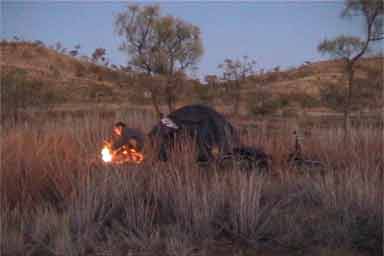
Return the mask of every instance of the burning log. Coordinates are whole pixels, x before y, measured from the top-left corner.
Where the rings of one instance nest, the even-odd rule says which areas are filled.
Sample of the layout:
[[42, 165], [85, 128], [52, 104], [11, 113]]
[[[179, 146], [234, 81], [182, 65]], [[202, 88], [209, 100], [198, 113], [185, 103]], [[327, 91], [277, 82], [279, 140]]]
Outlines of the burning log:
[[139, 164], [144, 160], [144, 156], [141, 152], [137, 151], [133, 148], [129, 148], [126, 144], [122, 146], [116, 150], [111, 149], [111, 143], [105, 143], [104, 147], [102, 148], [101, 153], [102, 160], [106, 163], [120, 164], [125, 163], [130, 163]]
[[112, 162], [112, 153], [109, 147], [108, 146], [104, 146], [101, 152], [102, 158], [103, 161], [109, 163], [107, 162]]

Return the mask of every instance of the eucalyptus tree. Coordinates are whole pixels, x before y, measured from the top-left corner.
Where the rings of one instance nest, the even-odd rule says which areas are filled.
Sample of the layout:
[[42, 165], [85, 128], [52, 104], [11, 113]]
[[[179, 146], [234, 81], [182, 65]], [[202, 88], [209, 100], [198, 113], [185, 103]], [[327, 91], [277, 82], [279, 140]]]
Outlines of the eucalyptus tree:
[[[203, 53], [203, 47], [200, 29], [196, 26], [181, 19], [169, 15], [165, 16], [161, 14], [159, 5], [138, 6], [140, 5], [129, 5], [126, 10], [117, 14], [115, 21], [115, 26], [117, 34], [124, 39], [119, 49], [128, 55], [130, 65], [137, 71], [144, 73], [148, 76], [160, 75], [165, 77], [166, 81], [164, 90], [161, 90], [165, 97], [170, 112], [173, 110], [176, 99], [176, 91], [179, 86], [179, 79], [175, 79], [175, 75], [179, 78], [181, 73], [185, 73], [191, 69], [195, 68]], [[151, 91], [154, 102], [158, 97], [153, 93], [158, 93], [158, 89]], [[159, 109], [155, 110], [160, 114]]]
[[345, 134], [348, 134], [350, 123], [350, 115], [353, 95], [355, 70], [357, 61], [366, 54], [370, 50], [370, 46], [372, 42], [384, 39], [383, 27], [384, 19], [384, 5], [382, 1], [372, 0], [345, 0], [345, 7], [341, 15], [343, 18], [357, 16], [362, 16], [364, 22], [365, 34], [364, 38], [342, 35], [336, 37], [336, 38], [323, 40], [318, 46], [318, 51], [324, 54], [328, 54], [332, 58], [342, 59], [344, 63], [345, 71], [347, 79], [347, 84], [345, 92], [344, 111], [344, 126]]

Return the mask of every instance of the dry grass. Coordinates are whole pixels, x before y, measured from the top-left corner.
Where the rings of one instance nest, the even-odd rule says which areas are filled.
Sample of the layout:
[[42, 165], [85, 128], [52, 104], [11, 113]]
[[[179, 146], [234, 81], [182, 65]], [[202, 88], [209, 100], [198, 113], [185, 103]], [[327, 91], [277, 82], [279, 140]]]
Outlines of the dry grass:
[[[324, 130], [315, 128], [311, 130], [312, 136], [305, 141], [305, 152], [309, 155], [320, 159], [326, 163], [326, 170], [320, 173], [291, 168], [283, 162], [291, 147], [291, 135], [286, 131], [271, 136], [263, 129], [250, 131], [243, 139], [248, 144], [263, 146], [274, 158], [271, 175], [262, 175], [237, 169], [222, 170], [214, 167], [197, 167], [192, 156], [193, 148], [181, 147], [169, 163], [156, 163], [148, 152], [148, 161], [141, 166], [105, 166], [98, 159], [102, 140], [108, 136], [112, 119], [96, 115], [89, 115], [84, 117], [47, 120], [43, 123], [33, 124], [27, 123], [4, 128], [1, 137], [2, 146], [1, 165], [1, 251], [3, 255], [223, 255], [223, 248], [212, 248], [222, 241], [231, 242], [231, 249], [226, 250], [229, 255], [258, 255], [251, 250], [263, 248], [281, 248], [285, 253], [270, 255], [325, 255], [333, 249], [344, 252], [353, 251], [354, 255], [382, 255], [382, 203], [383, 147], [380, 130], [367, 127], [353, 130], [347, 146], [343, 144], [341, 130], [335, 129]], [[129, 123], [147, 131], [153, 122], [152, 117], [145, 117], [138, 113], [121, 117]], [[232, 248], [254, 248], [248, 250]]]
[[[143, 90], [145, 82], [141, 77], [134, 73], [109, 68], [96, 65], [79, 57], [75, 58], [48, 48], [44, 46], [29, 42], [12, 42], [0, 41], [0, 47], [1, 55], [0, 66], [5, 74], [16, 70], [23, 71], [26, 75], [26, 79], [40, 82], [54, 95], [60, 96], [60, 102], [70, 105], [76, 104], [80, 109], [88, 109], [91, 104], [106, 103], [105, 106], [112, 110], [117, 102], [120, 106], [129, 102], [134, 102], [130, 106], [139, 105], [143, 108], [151, 108], [150, 99], [146, 98]], [[243, 85], [241, 94], [243, 101], [240, 105], [240, 114], [249, 115], [253, 112], [246, 102], [250, 95], [260, 95], [260, 85], [266, 85], [267, 91], [262, 92], [273, 95], [273, 102], [269, 102], [263, 111], [273, 110], [278, 106], [280, 101], [287, 102], [286, 106], [279, 106], [284, 111], [277, 111], [284, 116], [301, 115], [336, 114], [326, 102], [320, 101], [322, 88], [327, 84], [338, 86], [345, 84], [342, 65], [341, 61], [321, 61], [277, 72], [270, 71], [255, 76]], [[214, 105], [216, 109], [231, 111], [231, 107], [226, 99], [226, 95], [214, 95], [221, 92], [205, 91], [203, 86], [195, 80], [185, 81], [183, 92], [177, 95], [177, 105], [185, 105], [198, 102], [203, 102]], [[364, 88], [369, 84], [373, 88], [373, 80], [382, 81], [383, 57], [370, 57], [362, 59], [356, 71], [356, 86]], [[366, 90], [356, 90], [355, 94], [360, 91], [361, 96], [354, 100], [359, 103], [359, 112], [368, 110], [370, 115], [377, 112], [380, 104], [372, 100], [372, 94], [366, 95]], [[316, 109], [321, 106], [324, 113], [319, 113]], [[161, 98], [160, 103], [165, 107], [165, 102]], [[59, 104], [58, 109], [66, 106]], [[367, 110], [361, 106], [370, 106]]]

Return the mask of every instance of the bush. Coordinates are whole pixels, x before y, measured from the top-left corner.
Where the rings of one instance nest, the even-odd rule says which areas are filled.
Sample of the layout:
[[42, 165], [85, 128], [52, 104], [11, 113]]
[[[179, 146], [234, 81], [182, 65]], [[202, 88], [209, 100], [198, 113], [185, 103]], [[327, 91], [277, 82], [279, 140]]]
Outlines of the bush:
[[1, 78], [1, 104], [2, 118], [6, 118], [17, 119], [19, 112], [33, 106], [38, 106], [41, 100], [39, 97], [39, 92], [43, 85], [41, 81], [32, 81], [26, 79], [26, 72], [18, 69], [4, 74]]
[[57, 104], [65, 102], [67, 99], [65, 96], [64, 92], [51, 89], [47, 88], [43, 89], [40, 96], [41, 104], [39, 105], [43, 105], [45, 108], [45, 110], [51, 110], [54, 105]]
[[284, 98], [279, 97], [277, 98], [271, 98], [273, 97], [266, 95], [262, 95], [265, 97], [262, 99], [254, 98], [250, 98], [248, 102], [248, 108], [251, 114], [256, 115], [262, 115], [262, 116], [276, 113], [278, 110], [287, 106], [289, 102]]
[[19, 114], [22, 112], [32, 108], [42, 107], [49, 108], [54, 104], [65, 101], [65, 98], [62, 93], [53, 90], [46, 86], [42, 80], [32, 80], [28, 79], [24, 70], [16, 70], [10, 71], [4, 74], [1, 79], [1, 115], [2, 119], [7, 119], [18, 120]]
[[323, 86], [320, 90], [320, 99], [322, 103], [328, 107], [337, 111], [342, 111], [344, 107], [345, 103], [346, 88], [342, 87], [342, 86], [331, 83], [323, 85]]
[[212, 104], [214, 100], [216, 95], [215, 94], [214, 89], [211, 88], [207, 86], [197, 85], [195, 86], [194, 87], [194, 92], [196, 95], [198, 102], [204, 104]]
[[303, 108], [312, 108], [320, 106], [321, 104], [320, 100], [315, 97], [305, 93], [301, 92], [296, 92], [298, 93], [292, 93], [288, 95], [287, 96], [287, 101], [291, 102], [295, 102], [301, 106]]
[[104, 84], [93, 84], [95, 85], [90, 85], [88, 95], [90, 99], [99, 101], [102, 98], [110, 98], [114, 96], [113, 89], [110, 87]]
[[81, 62], [75, 61], [74, 64], [75, 72], [75, 76], [80, 77], [86, 76], [85, 75], [87, 70], [86, 68]]
[[103, 79], [104, 71], [103, 73], [103, 68], [95, 64], [92, 64], [89, 69], [90, 74], [91, 73], [94, 73], [95, 76], [98, 81], [102, 81]]
[[52, 73], [52, 75], [56, 80], [59, 76], [60, 77], [61, 74], [58, 68], [57, 69], [54, 65], [50, 64], [49, 65], [49, 69]]
[[151, 99], [150, 92], [149, 92], [142, 90], [138, 90], [140, 91], [136, 91], [130, 94], [128, 99], [132, 104], [139, 105], [147, 105], [151, 104]]

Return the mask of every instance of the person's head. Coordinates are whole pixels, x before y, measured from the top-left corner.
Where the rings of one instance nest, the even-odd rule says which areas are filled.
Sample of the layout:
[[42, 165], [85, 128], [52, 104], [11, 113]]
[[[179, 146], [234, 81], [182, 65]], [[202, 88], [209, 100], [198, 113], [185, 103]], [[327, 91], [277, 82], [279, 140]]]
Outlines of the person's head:
[[123, 131], [126, 126], [125, 123], [121, 122], [117, 122], [114, 126], [113, 130], [114, 134], [119, 135], [117, 136], [122, 136]]

